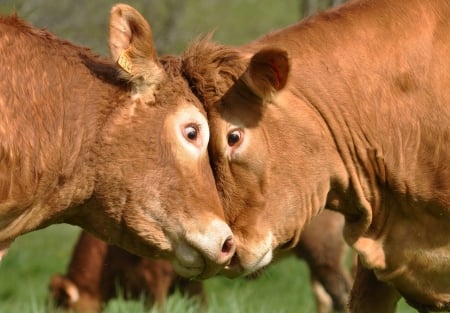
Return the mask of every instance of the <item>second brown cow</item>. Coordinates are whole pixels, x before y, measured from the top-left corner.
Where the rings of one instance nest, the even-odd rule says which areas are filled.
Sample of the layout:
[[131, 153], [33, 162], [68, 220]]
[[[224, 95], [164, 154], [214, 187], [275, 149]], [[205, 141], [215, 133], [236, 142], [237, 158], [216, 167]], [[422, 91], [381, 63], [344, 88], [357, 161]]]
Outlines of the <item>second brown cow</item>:
[[450, 87], [450, 0], [419, 1], [358, 0], [310, 18], [240, 47], [228, 47], [205, 41], [192, 45], [184, 55], [183, 70], [193, 89], [206, 106], [211, 136], [209, 150], [217, 185], [221, 193], [228, 222], [233, 231], [237, 248], [235, 257], [225, 273], [230, 276], [246, 274], [267, 265], [280, 247], [295, 246], [304, 226], [323, 209], [336, 210], [345, 216], [344, 237], [357, 253], [362, 266], [358, 266], [350, 299], [350, 311], [360, 313], [395, 313], [397, 303], [401, 296], [421, 312], [450, 310]]

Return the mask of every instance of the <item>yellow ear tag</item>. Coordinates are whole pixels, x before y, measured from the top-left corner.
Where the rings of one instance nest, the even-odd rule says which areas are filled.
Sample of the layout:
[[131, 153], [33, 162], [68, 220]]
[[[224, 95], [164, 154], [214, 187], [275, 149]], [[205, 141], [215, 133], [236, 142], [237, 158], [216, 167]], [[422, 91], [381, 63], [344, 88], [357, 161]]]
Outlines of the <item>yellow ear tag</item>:
[[127, 50], [124, 50], [120, 55], [117, 61], [117, 63], [122, 69], [128, 73], [131, 73], [132, 69], [132, 63], [127, 53]]

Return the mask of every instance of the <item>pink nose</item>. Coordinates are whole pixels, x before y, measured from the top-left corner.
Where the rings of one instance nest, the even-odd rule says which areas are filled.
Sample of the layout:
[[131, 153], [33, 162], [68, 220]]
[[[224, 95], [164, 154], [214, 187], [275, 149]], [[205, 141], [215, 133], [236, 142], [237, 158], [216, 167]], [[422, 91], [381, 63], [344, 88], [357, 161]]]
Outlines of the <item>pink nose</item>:
[[[178, 258], [179, 264], [183, 266], [187, 271], [185, 275], [182, 272], [178, 271], [182, 276], [196, 276], [198, 278], [204, 279], [216, 274], [229, 264], [236, 250], [236, 246], [234, 238], [230, 228], [226, 223], [220, 220], [214, 220], [206, 225], [201, 232], [197, 232], [191, 231], [186, 233], [185, 241], [187, 245], [181, 245], [176, 253]], [[195, 274], [193, 268], [197, 268], [199, 273]]]
[[236, 247], [234, 239], [232, 235], [229, 235], [224, 241], [221, 246], [221, 250], [217, 254], [213, 255], [209, 253], [204, 253], [200, 251], [203, 255], [206, 267], [205, 266], [205, 271], [202, 276], [211, 276], [212, 272], [216, 273], [222, 270], [229, 265], [236, 251]]

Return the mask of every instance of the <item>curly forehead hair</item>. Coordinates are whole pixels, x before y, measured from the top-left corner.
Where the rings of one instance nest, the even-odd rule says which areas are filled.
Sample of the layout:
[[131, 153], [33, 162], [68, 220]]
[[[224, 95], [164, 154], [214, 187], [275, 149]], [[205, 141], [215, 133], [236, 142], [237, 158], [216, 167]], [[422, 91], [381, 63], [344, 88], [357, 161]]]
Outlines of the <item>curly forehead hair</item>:
[[234, 48], [221, 45], [211, 41], [211, 35], [208, 35], [193, 42], [182, 55], [181, 67], [181, 71], [195, 95], [199, 98], [202, 103], [209, 105], [217, 101], [239, 78], [245, 70], [245, 63], [239, 53]]
[[[183, 75], [181, 68], [182, 68], [182, 61], [181, 57], [177, 56], [169, 55], [161, 56], [159, 60], [163, 67], [166, 74], [167, 75], [166, 84], [162, 83], [161, 89], [166, 90], [163, 92], [159, 92], [160, 96], [164, 94], [167, 97], [173, 97], [177, 95], [180, 95], [187, 100], [192, 103], [198, 103], [199, 101], [198, 97], [190, 88], [189, 83]], [[164, 103], [163, 101], [160, 102]]]

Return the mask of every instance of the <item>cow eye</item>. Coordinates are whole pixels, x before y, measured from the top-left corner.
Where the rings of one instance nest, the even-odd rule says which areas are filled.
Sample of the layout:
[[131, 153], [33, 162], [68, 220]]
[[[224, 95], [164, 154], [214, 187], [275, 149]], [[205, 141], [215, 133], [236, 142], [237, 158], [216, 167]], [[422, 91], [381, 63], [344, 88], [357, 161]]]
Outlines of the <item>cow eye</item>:
[[229, 146], [232, 147], [236, 145], [241, 142], [243, 135], [241, 131], [237, 129], [238, 130], [234, 130], [228, 133], [227, 140]]
[[186, 139], [191, 142], [195, 142], [198, 141], [199, 137], [199, 130], [197, 125], [187, 125], [184, 129], [183, 133]]

